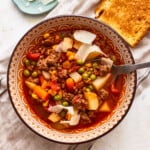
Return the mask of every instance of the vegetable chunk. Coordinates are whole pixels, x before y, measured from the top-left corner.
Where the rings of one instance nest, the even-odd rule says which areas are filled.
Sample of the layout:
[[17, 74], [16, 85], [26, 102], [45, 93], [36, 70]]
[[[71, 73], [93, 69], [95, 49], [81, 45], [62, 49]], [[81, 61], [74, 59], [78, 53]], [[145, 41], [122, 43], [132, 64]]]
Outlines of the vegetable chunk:
[[107, 101], [105, 101], [100, 108], [99, 111], [106, 112], [110, 112], [111, 110], [109, 106]]
[[88, 110], [97, 110], [99, 106], [99, 101], [96, 93], [92, 92], [85, 92], [84, 95], [88, 102]]
[[97, 91], [104, 87], [109, 80], [111, 76], [110, 72], [109, 74], [105, 75], [107, 76], [101, 77], [97, 77], [97, 79], [92, 82], [92, 83], [94, 87]]
[[51, 113], [48, 118], [48, 119], [54, 123], [55, 123], [61, 120], [61, 117], [56, 113]]

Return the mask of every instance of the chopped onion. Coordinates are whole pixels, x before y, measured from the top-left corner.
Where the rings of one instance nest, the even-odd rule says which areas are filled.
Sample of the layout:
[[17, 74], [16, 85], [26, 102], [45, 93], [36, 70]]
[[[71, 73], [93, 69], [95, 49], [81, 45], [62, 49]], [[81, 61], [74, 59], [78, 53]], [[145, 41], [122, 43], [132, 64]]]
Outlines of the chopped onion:
[[69, 76], [76, 82], [77, 82], [81, 81], [82, 77], [78, 72], [72, 72], [74, 73], [70, 73]]
[[50, 75], [49, 72], [45, 71], [42, 71], [42, 76], [43, 74], [44, 79], [49, 80], [50, 79]]

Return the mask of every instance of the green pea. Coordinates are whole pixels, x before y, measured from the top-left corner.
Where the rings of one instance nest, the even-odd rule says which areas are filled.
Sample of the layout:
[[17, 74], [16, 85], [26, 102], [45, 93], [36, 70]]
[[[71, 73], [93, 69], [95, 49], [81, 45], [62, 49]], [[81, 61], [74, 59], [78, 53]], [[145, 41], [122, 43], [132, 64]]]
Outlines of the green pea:
[[91, 80], [95, 80], [96, 79], [96, 75], [95, 74], [91, 74], [90, 77]]
[[82, 65], [84, 63], [81, 59], [77, 59], [76, 62], [78, 65]]
[[30, 59], [29, 61], [26, 57], [24, 60], [24, 62], [25, 66], [29, 66], [30, 64]]
[[82, 78], [86, 80], [87, 78], [88, 80], [88, 72], [87, 74], [86, 72], [82, 74]]
[[54, 96], [54, 100], [57, 101], [61, 100], [62, 98], [62, 96], [58, 94]]
[[38, 76], [38, 72], [37, 71], [33, 71], [31, 75], [34, 79], [35, 78]]
[[34, 66], [36, 65], [36, 61], [31, 61], [31, 65], [35, 65]]
[[91, 89], [87, 87], [85, 90], [86, 92], [90, 92], [91, 90]]
[[66, 116], [66, 112], [67, 111], [63, 110], [58, 114], [62, 117], [65, 117]]
[[23, 73], [25, 77], [29, 77], [30, 75], [30, 71], [26, 69], [25, 69]]
[[64, 106], [69, 106], [69, 103], [66, 101], [65, 101], [61, 104]]
[[82, 67], [78, 69], [78, 72], [82, 74], [83, 73], [85, 72], [85, 69]]
[[99, 63], [95, 62], [92, 64], [93, 68], [95, 68], [99, 65], [97, 64]]
[[92, 91], [94, 88], [92, 85], [89, 85], [88, 88]]

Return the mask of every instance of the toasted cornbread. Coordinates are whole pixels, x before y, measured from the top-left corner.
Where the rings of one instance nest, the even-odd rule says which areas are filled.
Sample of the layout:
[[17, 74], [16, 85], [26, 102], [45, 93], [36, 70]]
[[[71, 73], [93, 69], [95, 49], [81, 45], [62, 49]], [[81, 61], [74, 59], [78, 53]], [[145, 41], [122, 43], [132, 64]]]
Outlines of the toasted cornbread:
[[150, 29], [150, 0], [101, 0], [95, 11], [95, 15], [97, 19], [109, 25], [110, 26], [119, 33], [130, 46], [134, 47], [143, 37]]

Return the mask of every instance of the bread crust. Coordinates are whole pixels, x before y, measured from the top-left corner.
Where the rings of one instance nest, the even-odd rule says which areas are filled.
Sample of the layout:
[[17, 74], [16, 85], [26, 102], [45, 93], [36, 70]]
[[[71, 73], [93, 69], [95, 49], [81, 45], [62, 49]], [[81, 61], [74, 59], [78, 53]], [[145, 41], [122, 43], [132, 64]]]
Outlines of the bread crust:
[[110, 26], [120, 34], [124, 39], [131, 47], [135, 47], [138, 43], [150, 29], [150, 0], [101, 0], [95, 11], [95, 17], [99, 20], [109, 25]]

